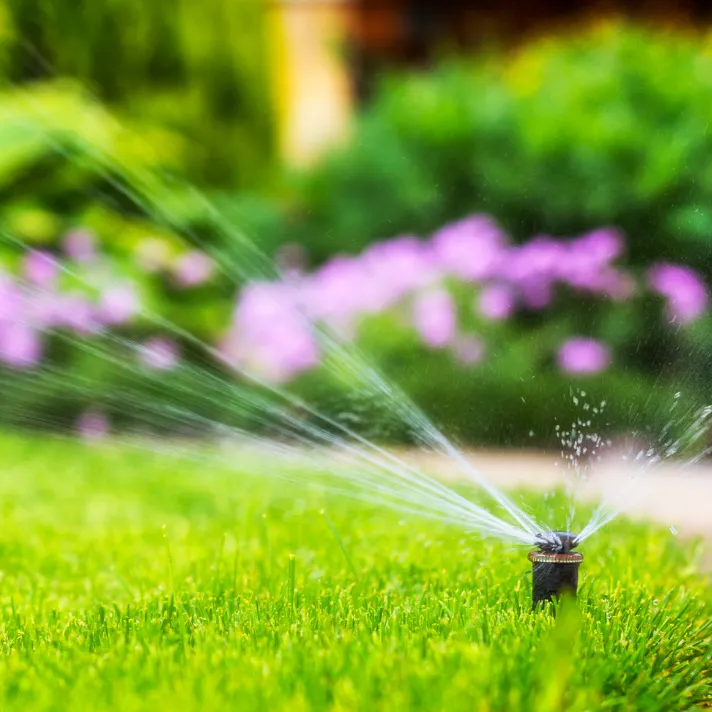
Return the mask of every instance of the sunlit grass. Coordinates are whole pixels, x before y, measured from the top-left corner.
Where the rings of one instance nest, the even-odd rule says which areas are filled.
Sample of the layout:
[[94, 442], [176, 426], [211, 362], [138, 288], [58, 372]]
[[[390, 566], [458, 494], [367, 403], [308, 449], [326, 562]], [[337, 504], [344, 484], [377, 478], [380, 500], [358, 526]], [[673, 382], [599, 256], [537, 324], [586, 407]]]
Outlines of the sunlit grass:
[[0, 507], [0, 709], [7, 710], [375, 710], [688, 710], [709, 700], [712, 692], [712, 625], [709, 581], [696, 567], [697, 547], [660, 530], [619, 521], [585, 544], [579, 615], [531, 614], [527, 550], [475, 538], [458, 530], [339, 500], [254, 474], [271, 469], [270, 461], [236, 462], [231, 472], [184, 458], [107, 445], [92, 447], [50, 440], [0, 439]]

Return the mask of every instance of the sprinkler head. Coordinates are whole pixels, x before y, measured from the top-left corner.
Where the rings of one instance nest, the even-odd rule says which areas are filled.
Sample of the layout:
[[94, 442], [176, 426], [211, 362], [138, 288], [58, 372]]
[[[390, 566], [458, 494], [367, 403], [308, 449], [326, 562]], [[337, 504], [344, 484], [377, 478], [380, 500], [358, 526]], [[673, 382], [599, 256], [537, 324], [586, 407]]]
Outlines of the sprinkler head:
[[550, 531], [536, 536], [536, 543], [539, 550], [530, 552], [528, 557], [532, 564], [532, 582], [533, 604], [534, 609], [545, 602], [560, 598], [563, 593], [576, 596], [578, 584], [578, 570], [583, 557], [580, 553], [571, 551], [577, 546], [577, 535], [563, 531]]
[[578, 544], [577, 535], [570, 532], [562, 531], [550, 531], [536, 536], [535, 543], [542, 552], [569, 554]]

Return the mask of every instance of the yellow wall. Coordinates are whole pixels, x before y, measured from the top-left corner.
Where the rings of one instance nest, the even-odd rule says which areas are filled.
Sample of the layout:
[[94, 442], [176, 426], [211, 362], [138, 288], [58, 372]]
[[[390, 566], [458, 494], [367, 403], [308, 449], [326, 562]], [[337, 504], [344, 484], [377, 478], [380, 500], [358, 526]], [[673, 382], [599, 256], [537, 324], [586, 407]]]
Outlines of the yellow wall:
[[340, 54], [340, 46], [346, 31], [348, 4], [345, 0], [281, 0], [272, 6], [272, 34], [279, 115], [280, 146], [283, 157], [290, 163], [302, 165], [314, 159], [326, 147], [343, 138], [347, 131], [352, 109], [352, 98], [347, 68]]

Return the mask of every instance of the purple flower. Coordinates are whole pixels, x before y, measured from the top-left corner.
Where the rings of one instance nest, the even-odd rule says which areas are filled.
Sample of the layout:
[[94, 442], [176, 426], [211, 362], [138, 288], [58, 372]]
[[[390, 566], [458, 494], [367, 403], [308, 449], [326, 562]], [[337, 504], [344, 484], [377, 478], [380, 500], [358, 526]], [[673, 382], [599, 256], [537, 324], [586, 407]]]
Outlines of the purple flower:
[[549, 305], [553, 297], [553, 288], [558, 276], [561, 262], [564, 252], [561, 243], [547, 236], [540, 236], [532, 239], [529, 243], [509, 249], [501, 261], [499, 269], [499, 277], [517, 287], [526, 306], [532, 309], [541, 309]]
[[360, 256], [360, 260], [370, 283], [379, 286], [380, 290], [388, 295], [388, 304], [392, 303], [414, 289], [423, 288], [437, 279], [439, 270], [433, 262], [431, 247], [416, 238], [404, 236], [374, 244]]
[[603, 294], [615, 299], [625, 299], [633, 293], [633, 282], [623, 273], [614, 269], [609, 263], [623, 252], [623, 239], [617, 230], [606, 228], [591, 232], [567, 243], [545, 236], [536, 237], [521, 246], [510, 248], [501, 263], [499, 274], [501, 278], [518, 286], [525, 304], [530, 308], [539, 309], [546, 307], [552, 300], [556, 282], [564, 283], [574, 288]]
[[311, 369], [319, 363], [320, 355], [318, 345], [313, 334], [302, 322], [283, 322], [282, 328], [263, 334], [259, 340], [253, 339], [233, 328], [221, 342], [220, 351], [227, 363], [238, 369], [244, 369], [274, 383], [285, 383], [304, 371]]
[[43, 291], [35, 293], [26, 293], [23, 295], [24, 301], [22, 308], [23, 318], [36, 329], [44, 329], [53, 328], [56, 324], [56, 317], [59, 299], [59, 295], [52, 293]]
[[233, 317], [233, 324], [239, 331], [254, 335], [258, 335], [269, 332], [275, 324], [279, 324], [282, 320], [291, 318], [295, 308], [295, 289], [282, 283], [256, 282], [246, 286], [241, 293]]
[[76, 423], [76, 431], [80, 438], [88, 442], [96, 442], [106, 437], [109, 432], [109, 422], [107, 417], [102, 411], [91, 409], [82, 413], [79, 417]]
[[467, 335], [462, 335], [457, 337], [453, 345], [452, 350], [458, 361], [463, 364], [470, 365], [481, 363], [485, 355], [485, 347], [482, 341], [475, 336]]
[[302, 280], [297, 294], [293, 297], [311, 320], [327, 322], [331, 326], [345, 332], [349, 332], [360, 315], [379, 313], [393, 306], [404, 296], [414, 289], [422, 287], [433, 281], [437, 275], [429, 248], [417, 239], [408, 236], [375, 244], [358, 257], [336, 256], [310, 276]]
[[179, 359], [179, 353], [178, 346], [175, 341], [164, 337], [153, 337], [144, 342], [140, 348], [140, 358], [143, 364], [150, 369], [161, 370], [169, 370], [175, 367]]
[[515, 296], [512, 288], [504, 284], [493, 284], [484, 288], [481, 292], [478, 298], [478, 310], [487, 319], [496, 321], [507, 319], [513, 312], [515, 308]]
[[256, 356], [265, 376], [273, 382], [287, 382], [303, 371], [309, 370], [318, 364], [320, 356], [318, 345], [312, 331], [302, 319], [283, 323], [279, 331], [273, 331], [259, 346]]
[[567, 373], [576, 374], [591, 374], [600, 372], [606, 369], [611, 363], [611, 355], [610, 350], [605, 344], [593, 339], [581, 337], [576, 337], [566, 341], [558, 350], [557, 361], [560, 368]]
[[530, 280], [520, 284], [520, 289], [523, 303], [530, 309], [539, 310], [543, 309], [549, 305], [553, 298], [553, 282], [546, 280]]
[[624, 241], [622, 235], [614, 228], [603, 228], [586, 234], [568, 243], [559, 261], [558, 275], [560, 280], [574, 288], [600, 294], [618, 300], [625, 299], [633, 295], [635, 285], [630, 277], [621, 271], [612, 267], [610, 263], [621, 255], [624, 249]]
[[413, 322], [423, 341], [429, 346], [435, 348], [442, 348], [452, 341], [455, 336], [457, 327], [457, 320], [456, 309], [451, 296], [445, 289], [437, 288], [422, 293], [416, 297], [413, 307]]
[[140, 305], [138, 297], [133, 287], [127, 284], [112, 287], [106, 290], [101, 296], [98, 312], [99, 319], [106, 325], [119, 325], [124, 323], [137, 314], [140, 309]]
[[90, 334], [99, 331], [100, 327], [98, 320], [97, 310], [92, 306], [86, 298], [79, 294], [68, 293], [57, 297], [53, 314], [54, 326], [67, 328], [81, 334]]
[[356, 258], [346, 257], [335, 257], [314, 273], [302, 286], [301, 295], [306, 313], [314, 320], [321, 320], [337, 324], [347, 323], [365, 309], [365, 304], [375, 302], [374, 295], [366, 296], [370, 288], [363, 266]]
[[91, 231], [84, 229], [76, 229], [67, 233], [63, 240], [63, 248], [66, 255], [76, 262], [87, 263], [93, 261], [96, 255], [95, 244], [95, 237]]
[[30, 368], [38, 364], [42, 356], [42, 344], [40, 333], [24, 322], [15, 321], [0, 324], [0, 361], [13, 368], [20, 369]]
[[502, 259], [506, 243], [506, 237], [494, 222], [486, 216], [475, 215], [444, 227], [432, 236], [432, 247], [435, 263], [447, 273], [469, 280], [480, 280], [493, 276]]
[[56, 282], [59, 270], [58, 263], [52, 255], [46, 252], [32, 250], [26, 256], [23, 263], [23, 273], [26, 279], [31, 283], [42, 288], [51, 288]]
[[24, 303], [24, 298], [22, 293], [9, 277], [0, 272], [0, 324], [6, 321], [14, 321], [17, 316], [22, 310]]
[[318, 364], [320, 355], [312, 325], [299, 307], [298, 293], [292, 286], [279, 283], [256, 283], [244, 288], [235, 312], [232, 329], [222, 344], [222, 352], [231, 363], [245, 368], [275, 382], [284, 382]]
[[624, 250], [624, 239], [620, 232], [614, 228], [607, 227], [598, 229], [581, 236], [571, 242], [570, 247], [575, 251], [586, 256], [586, 259], [595, 264], [602, 265], [612, 262], [622, 255]]
[[573, 288], [595, 293], [617, 301], [622, 301], [631, 297], [635, 292], [636, 285], [632, 277], [621, 270], [609, 267], [591, 269], [590, 265], [585, 265], [579, 270], [570, 270], [567, 276], [563, 281], [567, 282]]
[[547, 236], [538, 236], [525, 244], [509, 248], [500, 265], [500, 275], [509, 281], [517, 283], [522, 283], [534, 280], [551, 280], [557, 278], [564, 250], [561, 243]]
[[190, 251], [179, 258], [174, 268], [174, 274], [178, 283], [184, 287], [193, 287], [202, 284], [208, 280], [213, 273], [215, 265], [212, 259], [202, 252], [196, 251]]
[[666, 313], [671, 322], [679, 321], [684, 324], [695, 320], [706, 311], [709, 298], [708, 290], [702, 278], [694, 271], [684, 266], [666, 263], [655, 266], [648, 271], [647, 280], [651, 288], [667, 299]]
[[379, 313], [392, 306], [407, 293], [418, 286], [426, 285], [434, 273], [421, 242], [411, 238], [399, 238], [393, 241], [376, 244], [359, 257], [338, 256], [334, 258], [302, 282], [299, 293], [299, 300], [305, 313], [312, 319], [328, 322], [331, 326], [348, 331], [359, 316], [366, 314]]

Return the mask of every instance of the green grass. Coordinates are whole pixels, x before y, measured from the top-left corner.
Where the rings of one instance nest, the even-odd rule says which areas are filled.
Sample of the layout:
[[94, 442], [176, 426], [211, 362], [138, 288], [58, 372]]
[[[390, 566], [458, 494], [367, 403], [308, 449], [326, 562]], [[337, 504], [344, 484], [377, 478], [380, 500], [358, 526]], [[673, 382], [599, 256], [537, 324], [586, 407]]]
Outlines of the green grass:
[[524, 551], [476, 538], [446, 527], [347, 502], [325, 500], [318, 493], [244, 475], [247, 469], [270, 468], [269, 462], [236, 463], [231, 472], [177, 458], [111, 446], [87, 448], [64, 441], [0, 439], [0, 710], [41, 710], [432, 710], [505, 711], [686, 710], [705, 705], [712, 693], [712, 609], [709, 582], [696, 567], [697, 547], [658, 529], [617, 521], [585, 545], [579, 608], [557, 616], [530, 612], [529, 566]]

